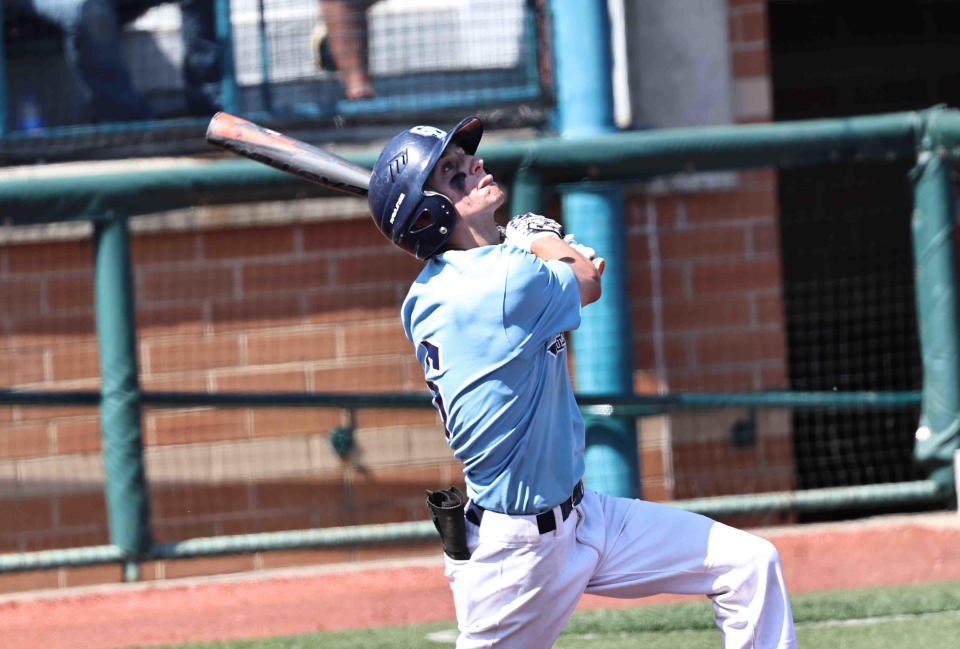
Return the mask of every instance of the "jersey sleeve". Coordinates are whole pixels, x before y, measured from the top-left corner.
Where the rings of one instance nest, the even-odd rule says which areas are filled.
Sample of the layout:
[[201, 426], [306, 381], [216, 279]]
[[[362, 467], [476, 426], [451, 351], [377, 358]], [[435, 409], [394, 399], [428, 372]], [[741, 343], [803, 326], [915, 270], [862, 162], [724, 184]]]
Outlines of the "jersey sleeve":
[[562, 331], [576, 329], [580, 323], [580, 293], [575, 273], [568, 263], [557, 260], [542, 260], [532, 254], [510, 246], [504, 246], [504, 254], [508, 256], [503, 309], [504, 326], [510, 340], [516, 345], [527, 339], [537, 342], [551, 339]]

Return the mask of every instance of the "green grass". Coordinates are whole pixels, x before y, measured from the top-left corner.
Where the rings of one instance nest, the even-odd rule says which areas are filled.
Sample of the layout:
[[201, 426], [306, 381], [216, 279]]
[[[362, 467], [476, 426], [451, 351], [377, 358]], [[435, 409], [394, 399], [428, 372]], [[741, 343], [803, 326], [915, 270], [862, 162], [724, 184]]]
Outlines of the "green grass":
[[[943, 648], [954, 646], [960, 636], [960, 582], [953, 581], [890, 587], [796, 594], [791, 597], [799, 645], [805, 649], [903, 649], [909, 646]], [[714, 625], [711, 604], [705, 601], [668, 605], [641, 606], [624, 609], [600, 609], [575, 613], [555, 646], [559, 649], [614, 649], [642, 646], [646, 649], [715, 649], [719, 644], [719, 632]], [[427, 624], [322, 633], [214, 643], [176, 645], [165, 649], [359, 649], [409, 649], [427, 647], [445, 649], [453, 646], [454, 626], [450, 621]], [[446, 642], [429, 641], [426, 636], [438, 633], [451, 639]]]

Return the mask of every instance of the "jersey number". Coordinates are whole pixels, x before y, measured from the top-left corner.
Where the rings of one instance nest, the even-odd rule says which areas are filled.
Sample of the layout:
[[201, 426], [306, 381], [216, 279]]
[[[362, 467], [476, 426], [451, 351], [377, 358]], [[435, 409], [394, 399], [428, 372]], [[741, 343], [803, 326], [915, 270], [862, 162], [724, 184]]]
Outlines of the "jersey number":
[[[447, 413], [445, 409], [443, 398], [438, 385], [434, 381], [426, 380], [425, 382], [433, 397], [432, 402], [439, 412], [443, 424], [445, 436], [449, 441], [451, 434], [447, 426]], [[427, 366], [439, 371], [439, 347], [424, 339], [420, 344], [426, 349], [426, 357], [425, 361]]]

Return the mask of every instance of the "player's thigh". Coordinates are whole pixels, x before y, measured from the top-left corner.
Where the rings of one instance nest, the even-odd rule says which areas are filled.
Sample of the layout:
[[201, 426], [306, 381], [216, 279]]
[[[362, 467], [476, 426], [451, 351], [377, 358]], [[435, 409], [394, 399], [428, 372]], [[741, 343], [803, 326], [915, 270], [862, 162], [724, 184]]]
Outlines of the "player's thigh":
[[525, 543], [482, 542], [472, 547], [473, 554], [470, 560], [462, 561], [447, 560], [447, 573], [453, 592], [461, 635], [457, 647], [515, 647], [527, 649], [551, 646], [577, 604], [596, 563], [597, 554], [593, 549], [577, 543], [575, 533], [577, 515], [572, 515], [556, 533], [547, 533], [534, 541]]
[[618, 597], [640, 597], [659, 593], [710, 594], [716, 592], [719, 580], [731, 571], [743, 566], [749, 566], [757, 552], [766, 552], [767, 541], [700, 515], [669, 506], [632, 499], [602, 497], [606, 528], [605, 544], [602, 559], [588, 586], [587, 592]]

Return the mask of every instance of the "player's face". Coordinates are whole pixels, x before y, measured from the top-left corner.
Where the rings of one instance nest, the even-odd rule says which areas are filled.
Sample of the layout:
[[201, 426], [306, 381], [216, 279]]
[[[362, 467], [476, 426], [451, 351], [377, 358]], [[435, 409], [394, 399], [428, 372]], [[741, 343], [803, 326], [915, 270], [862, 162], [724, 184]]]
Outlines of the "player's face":
[[447, 196], [453, 204], [461, 218], [466, 218], [483, 213], [489, 213], [490, 217], [504, 201], [504, 195], [492, 176], [484, 168], [483, 160], [476, 156], [467, 154], [458, 145], [450, 145], [438, 161], [428, 180], [428, 186], [434, 190]]

